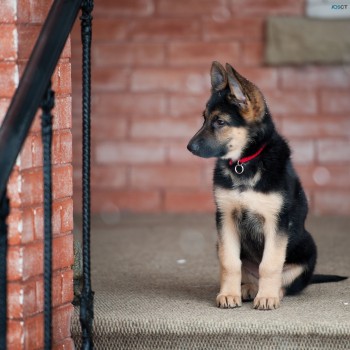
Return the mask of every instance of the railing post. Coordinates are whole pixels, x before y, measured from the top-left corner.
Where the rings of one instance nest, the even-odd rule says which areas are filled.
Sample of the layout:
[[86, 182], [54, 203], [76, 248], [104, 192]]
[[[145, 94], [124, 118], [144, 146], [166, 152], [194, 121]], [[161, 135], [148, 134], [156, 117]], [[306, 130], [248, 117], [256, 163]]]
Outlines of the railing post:
[[4, 195], [0, 199], [0, 296], [1, 294], [0, 303], [0, 349], [6, 349], [7, 320], [7, 227], [6, 220], [9, 214], [9, 202], [5, 191]]
[[94, 294], [91, 287], [90, 247], [90, 135], [91, 123], [90, 119], [91, 101], [91, 66], [90, 62], [91, 52], [92, 24], [92, 17], [91, 13], [93, 9], [93, 0], [84, 0], [82, 5], [81, 26], [81, 35], [83, 55], [82, 56], [82, 100], [83, 122], [83, 174], [82, 178], [83, 196], [83, 221], [82, 225], [83, 229], [82, 235], [83, 267], [83, 287], [81, 295], [80, 320], [82, 329], [82, 350], [93, 349], [92, 330], [92, 324], [94, 315], [93, 308], [93, 298]]
[[51, 156], [52, 134], [52, 116], [51, 112], [54, 106], [54, 93], [51, 89], [51, 82], [50, 82], [42, 102], [41, 107], [43, 112], [41, 121], [42, 129], [43, 157], [43, 168], [44, 190], [44, 350], [51, 350], [52, 338], [52, 177]]

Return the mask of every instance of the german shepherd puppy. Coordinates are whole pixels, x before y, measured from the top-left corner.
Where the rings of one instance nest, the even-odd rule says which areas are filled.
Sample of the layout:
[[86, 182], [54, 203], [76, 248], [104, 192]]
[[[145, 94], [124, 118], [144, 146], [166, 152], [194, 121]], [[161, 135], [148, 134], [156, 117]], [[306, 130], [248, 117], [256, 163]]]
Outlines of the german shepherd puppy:
[[347, 277], [324, 275], [313, 275], [317, 255], [316, 246], [313, 239], [304, 226], [308, 208], [306, 196], [290, 159], [291, 152], [287, 143], [276, 130], [263, 95], [258, 88], [227, 64], [225, 69], [219, 62], [213, 62], [211, 69], [212, 94], [203, 113], [204, 121], [203, 125], [190, 141], [187, 148], [195, 155], [206, 158], [217, 157], [214, 173], [214, 194], [216, 206], [216, 221], [218, 233], [218, 254], [220, 262], [220, 291], [216, 299], [217, 305], [222, 308], [233, 308], [241, 306], [242, 300], [253, 300], [254, 309], [269, 310], [279, 308], [283, 295], [299, 293], [310, 283], [319, 283], [343, 280]]

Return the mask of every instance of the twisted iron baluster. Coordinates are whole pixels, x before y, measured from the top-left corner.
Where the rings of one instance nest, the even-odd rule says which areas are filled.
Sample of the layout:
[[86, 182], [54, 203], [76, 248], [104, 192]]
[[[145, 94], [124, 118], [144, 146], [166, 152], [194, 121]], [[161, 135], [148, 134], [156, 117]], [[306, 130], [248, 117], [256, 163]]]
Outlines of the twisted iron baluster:
[[52, 192], [51, 159], [52, 131], [52, 116], [51, 112], [54, 106], [54, 93], [51, 89], [51, 82], [50, 82], [42, 102], [41, 106], [43, 113], [41, 117], [43, 152], [43, 169], [44, 191], [44, 349], [47, 350], [51, 349], [52, 339], [52, 220]]
[[9, 214], [9, 202], [7, 197], [6, 192], [0, 200], [0, 297], [0, 349], [6, 349], [7, 318], [7, 227], [6, 220]]
[[91, 48], [92, 26], [92, 18], [91, 13], [93, 9], [93, 0], [85, 0], [82, 5], [81, 28], [81, 35], [83, 51], [82, 64], [82, 75], [83, 79], [82, 84], [83, 138], [83, 185], [83, 252], [83, 287], [81, 297], [80, 319], [82, 330], [82, 350], [93, 349], [92, 333], [93, 311], [93, 298], [94, 294], [91, 289], [90, 260], [90, 128], [91, 84], [91, 71], [90, 58]]

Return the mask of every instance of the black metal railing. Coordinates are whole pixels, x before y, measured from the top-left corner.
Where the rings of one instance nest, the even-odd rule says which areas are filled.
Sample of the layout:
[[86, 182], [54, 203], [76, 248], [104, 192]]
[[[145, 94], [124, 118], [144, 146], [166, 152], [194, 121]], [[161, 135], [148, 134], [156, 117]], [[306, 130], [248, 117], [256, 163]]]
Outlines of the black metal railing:
[[93, 0], [55, 0], [46, 19], [0, 129], [0, 279], [0, 349], [6, 349], [6, 340], [7, 306], [6, 287], [7, 229], [6, 220], [9, 214], [9, 207], [6, 189], [10, 174], [25, 140], [38, 108], [42, 108], [43, 169], [44, 175], [44, 322], [44, 345], [46, 350], [51, 349], [52, 345], [52, 303], [51, 288], [52, 266], [52, 235], [51, 228], [52, 206], [51, 149], [52, 131], [52, 117], [51, 112], [54, 105], [54, 93], [51, 89], [51, 78], [67, 39], [80, 9], [82, 10], [81, 21], [83, 53], [83, 278], [83, 289], [81, 299], [81, 309], [80, 316], [83, 340], [82, 349], [92, 349], [93, 293], [91, 289], [90, 266], [90, 85], [90, 66], [91, 28]]

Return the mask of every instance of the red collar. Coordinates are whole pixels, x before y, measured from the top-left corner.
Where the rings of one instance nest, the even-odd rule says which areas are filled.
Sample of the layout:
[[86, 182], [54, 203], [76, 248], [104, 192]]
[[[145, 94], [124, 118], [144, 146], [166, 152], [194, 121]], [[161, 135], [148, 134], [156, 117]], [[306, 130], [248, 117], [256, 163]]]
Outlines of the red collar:
[[[235, 171], [238, 175], [239, 174], [243, 173], [244, 169], [245, 168], [241, 165], [251, 160], [255, 158], [259, 155], [260, 155], [263, 150], [265, 149], [266, 145], [265, 143], [257, 152], [250, 156], [244, 157], [238, 160], [236, 165], [235, 167]], [[233, 165], [233, 161], [231, 158], [229, 161], [229, 165], [231, 166]]]

